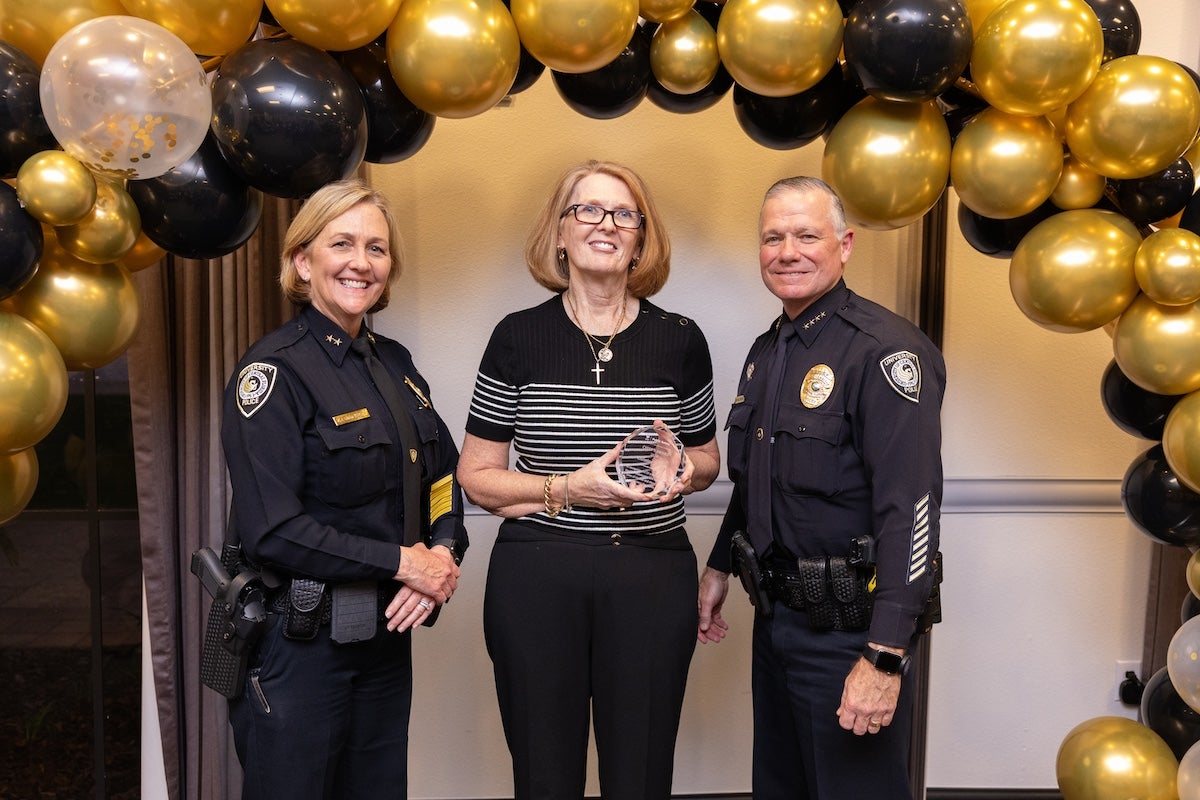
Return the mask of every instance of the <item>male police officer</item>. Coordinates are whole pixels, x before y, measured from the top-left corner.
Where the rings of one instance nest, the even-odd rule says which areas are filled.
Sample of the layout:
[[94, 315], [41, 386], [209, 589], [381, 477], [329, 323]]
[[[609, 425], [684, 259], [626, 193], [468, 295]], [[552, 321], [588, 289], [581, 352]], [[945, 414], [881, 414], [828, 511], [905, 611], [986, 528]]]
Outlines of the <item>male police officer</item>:
[[736, 485], [699, 590], [699, 642], [721, 641], [728, 627], [721, 614], [731, 571], [742, 571], [744, 584], [759, 592], [753, 636], [754, 800], [853, 800], [910, 798], [907, 767], [912, 698], [903, 678], [918, 619], [930, 595], [938, 542], [942, 485], [940, 413], [946, 366], [936, 347], [912, 323], [850, 291], [842, 277], [854, 243], [840, 200], [829, 186], [813, 177], [781, 179], [767, 191], [760, 217], [760, 268], [765, 286], [783, 302], [783, 314], [751, 346], [728, 422], [729, 473]]

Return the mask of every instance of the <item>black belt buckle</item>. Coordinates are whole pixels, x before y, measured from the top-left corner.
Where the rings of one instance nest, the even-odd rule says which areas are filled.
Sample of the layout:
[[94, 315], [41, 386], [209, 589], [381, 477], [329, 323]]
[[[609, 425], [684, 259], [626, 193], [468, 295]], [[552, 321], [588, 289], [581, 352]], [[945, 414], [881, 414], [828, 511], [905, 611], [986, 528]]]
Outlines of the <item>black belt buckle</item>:
[[376, 634], [378, 618], [379, 599], [378, 584], [374, 581], [335, 585], [332, 590], [331, 637], [333, 641], [343, 644], [372, 639]]

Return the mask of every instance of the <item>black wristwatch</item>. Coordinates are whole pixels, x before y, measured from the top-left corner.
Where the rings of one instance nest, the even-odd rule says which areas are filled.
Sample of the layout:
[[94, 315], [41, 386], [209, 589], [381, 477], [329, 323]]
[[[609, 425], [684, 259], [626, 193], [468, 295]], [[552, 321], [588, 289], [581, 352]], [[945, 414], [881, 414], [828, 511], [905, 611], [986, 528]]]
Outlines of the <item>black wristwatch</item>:
[[862, 657], [870, 663], [877, 669], [887, 674], [900, 675], [907, 671], [910, 657], [899, 655], [890, 651], [875, 648], [868, 645], [863, 648]]
[[440, 539], [431, 543], [430, 547], [441, 545], [450, 550], [455, 564], [460, 566], [463, 554], [456, 539], [450, 539]]

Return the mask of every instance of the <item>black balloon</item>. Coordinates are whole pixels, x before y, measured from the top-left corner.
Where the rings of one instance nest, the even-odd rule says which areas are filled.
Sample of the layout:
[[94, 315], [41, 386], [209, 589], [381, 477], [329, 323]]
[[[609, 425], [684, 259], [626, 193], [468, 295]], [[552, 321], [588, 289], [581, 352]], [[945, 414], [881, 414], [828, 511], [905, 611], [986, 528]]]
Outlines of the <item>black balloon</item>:
[[958, 205], [957, 219], [960, 230], [965, 240], [976, 250], [985, 255], [1005, 259], [1011, 258], [1016, 247], [1024, 236], [1034, 227], [1060, 210], [1048, 201], [1038, 208], [1028, 214], [1009, 219], [996, 219], [983, 216], [972, 210], [962, 203]]
[[1179, 227], [1185, 229], [1189, 230], [1194, 233], [1200, 234], [1200, 191], [1196, 191], [1189, 199], [1185, 205], [1179, 221]]
[[1111, 360], [1102, 377], [1101, 386], [1102, 403], [1110, 419], [1125, 432], [1153, 441], [1161, 441], [1167, 416], [1183, 395], [1163, 395], [1147, 391], [1130, 380], [1120, 369], [1115, 360]]
[[819, 138], [842, 109], [845, 85], [842, 70], [835, 67], [813, 86], [799, 94], [783, 97], [767, 97], [753, 93], [739, 84], [734, 87], [733, 98], [735, 116], [743, 131], [756, 142], [769, 148], [782, 150], [798, 148]]
[[[521, 92], [533, 86], [543, 73], [546, 66], [535, 58], [522, 44], [520, 48], [520, 55], [517, 73], [512, 86], [506, 94], [510, 96]], [[511, 11], [511, 0], [503, 0], [505, 7]]]
[[1144, 688], [1139, 709], [1139, 720], [1161, 737], [1171, 749], [1177, 759], [1181, 759], [1190, 747], [1200, 739], [1200, 715], [1185, 702], [1170, 681], [1168, 668], [1163, 666], [1147, 682]]
[[211, 131], [196, 153], [182, 164], [155, 178], [127, 181], [127, 190], [139, 211], [143, 231], [149, 239], [169, 253], [193, 259], [217, 258], [232, 252], [245, 243], [258, 227], [263, 209], [263, 195], [259, 190], [246, 183], [226, 162]]
[[626, 47], [612, 62], [596, 70], [583, 73], [567, 73], [551, 70], [557, 91], [567, 105], [579, 113], [595, 119], [612, 119], [627, 113], [637, 106], [647, 95], [651, 73], [650, 62], [650, 35], [645, 27], [638, 26]]
[[0, 174], [5, 178], [15, 177], [23, 163], [34, 154], [46, 150], [58, 149], [59, 145], [45, 121], [40, 98], [40, 68], [24, 51], [0, 40]]
[[1184, 158], [1179, 158], [1166, 169], [1148, 176], [1115, 182], [1116, 202], [1123, 213], [1136, 225], [1146, 225], [1166, 219], [1183, 210], [1188, 203], [1194, 188], [1194, 174], [1192, 165]]
[[6, 183], [0, 181], [0, 300], [10, 297], [22, 288], [34, 275], [44, 247], [44, 237], [40, 223], [22, 207], [15, 188]]
[[1133, 461], [1125, 474], [1122, 486], [1122, 501], [1128, 516], [1136, 526], [1153, 539], [1164, 544], [1176, 546], [1200, 545], [1200, 496], [1182, 484], [1167, 462], [1162, 446], [1155, 445]]
[[651, 74], [646, 97], [655, 105], [662, 109], [676, 113], [692, 113], [704, 110], [713, 106], [726, 94], [735, 82], [723, 64], [718, 64], [717, 72], [709, 84], [699, 91], [689, 94], [678, 94], [666, 88]]
[[1181, 605], [1180, 615], [1182, 624], [1186, 622], [1200, 613], [1200, 599], [1190, 591], [1186, 593]]
[[842, 78], [842, 89], [838, 106], [831, 115], [822, 134], [823, 139], [827, 140], [831, 132], [844, 115], [852, 108], [868, 95], [849, 74], [849, 67], [843, 62], [840, 67]]
[[954, 84], [970, 61], [973, 39], [971, 21], [960, 0], [859, 0], [851, 9], [846, 20], [843, 44], [845, 59], [849, 74], [867, 93], [881, 99], [906, 102], [919, 102], [935, 98]]
[[362, 93], [352, 78], [330, 54], [293, 39], [259, 39], [246, 44], [225, 58], [212, 81], [213, 111], [212, 131], [228, 164], [250, 185], [274, 196], [304, 198], [328, 182], [352, 176], [364, 158], [368, 137], [368, 125]]
[[337, 53], [334, 57], [361, 88], [365, 105], [368, 125], [368, 136], [364, 159], [368, 162], [383, 164], [394, 163], [410, 157], [422, 148], [431, 136], [436, 121], [433, 115], [417, 107], [404, 95], [396, 84], [388, 65], [385, 38], [380, 38], [369, 44], [354, 50]]
[[1141, 40], [1141, 26], [1139, 16], [1131, 0], [1085, 0], [1100, 21], [1103, 37], [1103, 61], [1138, 53]]

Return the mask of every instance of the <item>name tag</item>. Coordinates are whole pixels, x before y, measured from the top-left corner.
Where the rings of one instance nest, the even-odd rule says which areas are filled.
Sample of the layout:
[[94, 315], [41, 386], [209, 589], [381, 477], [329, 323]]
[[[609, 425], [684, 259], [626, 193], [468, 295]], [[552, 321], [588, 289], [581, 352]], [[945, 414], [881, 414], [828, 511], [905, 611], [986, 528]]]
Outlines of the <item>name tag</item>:
[[339, 426], [364, 419], [369, 418], [370, 414], [366, 407], [357, 410], [333, 416], [332, 420], [335, 425]]

